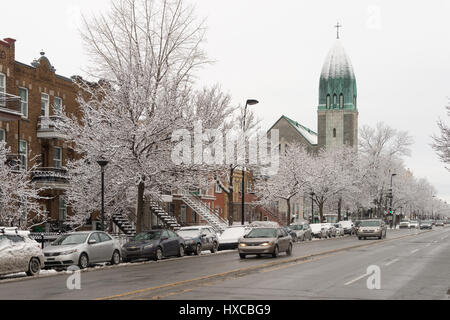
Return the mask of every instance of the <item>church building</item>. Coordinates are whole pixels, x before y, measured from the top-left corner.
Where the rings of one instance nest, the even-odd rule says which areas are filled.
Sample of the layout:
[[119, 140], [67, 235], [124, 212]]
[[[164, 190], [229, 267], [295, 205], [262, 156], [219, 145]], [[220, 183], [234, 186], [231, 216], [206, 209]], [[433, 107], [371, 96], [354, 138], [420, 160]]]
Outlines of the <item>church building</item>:
[[[308, 151], [316, 151], [322, 148], [327, 148], [337, 146], [349, 146], [357, 150], [358, 146], [358, 116], [359, 114], [357, 104], [358, 99], [356, 79], [351, 61], [345, 51], [338, 32], [337, 39], [329, 52], [323, 65], [320, 78], [317, 127], [317, 132], [284, 115], [272, 126], [268, 133], [270, 135], [272, 130], [279, 129], [280, 146], [279, 147], [280, 153], [284, 152], [288, 149], [290, 144], [299, 143], [305, 146]], [[300, 208], [303, 208], [303, 214], [296, 220], [300, 220], [310, 216], [311, 208], [311, 200], [306, 196], [300, 196], [300, 199], [293, 199], [291, 206], [301, 202]], [[283, 213], [283, 208], [280, 206], [280, 212]], [[281, 206], [285, 201], [280, 201]]]

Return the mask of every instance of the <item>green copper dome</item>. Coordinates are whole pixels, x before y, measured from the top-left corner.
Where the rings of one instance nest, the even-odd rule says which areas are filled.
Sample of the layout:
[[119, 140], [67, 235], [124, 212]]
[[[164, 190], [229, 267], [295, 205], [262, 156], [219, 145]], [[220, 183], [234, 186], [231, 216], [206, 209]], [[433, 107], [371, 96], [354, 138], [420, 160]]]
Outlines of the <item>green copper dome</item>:
[[320, 79], [319, 100], [319, 110], [336, 109], [357, 110], [357, 90], [356, 79], [351, 62], [344, 49], [340, 40], [336, 40], [335, 44], [328, 54], [323, 67]]

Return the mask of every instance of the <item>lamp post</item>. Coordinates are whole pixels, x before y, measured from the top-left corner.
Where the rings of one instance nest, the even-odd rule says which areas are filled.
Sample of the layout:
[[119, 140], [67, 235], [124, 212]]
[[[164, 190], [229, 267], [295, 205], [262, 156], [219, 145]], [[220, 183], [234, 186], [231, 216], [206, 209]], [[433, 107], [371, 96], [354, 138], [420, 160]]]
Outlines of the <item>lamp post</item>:
[[316, 193], [312, 192], [310, 193], [311, 197], [311, 207], [312, 205], [311, 214], [311, 224], [315, 223], [314, 222], [314, 203], [313, 198], [315, 194]]
[[101, 169], [101, 225], [102, 231], [105, 231], [104, 218], [104, 174], [105, 168], [109, 162], [102, 158], [96, 162], [100, 165]]
[[393, 177], [397, 175], [397, 174], [393, 173], [395, 174], [391, 174], [390, 189], [390, 207], [389, 211], [390, 213], [392, 212], [393, 222], [393, 226], [395, 230], [396, 227], [396, 220], [395, 215], [392, 211], [393, 196]]
[[243, 140], [244, 146], [244, 162], [242, 168], [242, 192], [241, 207], [242, 225], [246, 224], [245, 223], [245, 171], [245, 139], [246, 125], [246, 121], [247, 107], [250, 105], [255, 105], [259, 103], [259, 101], [251, 99], [250, 99], [246, 101], [246, 103], [244, 112], [243, 127], [243, 132], [244, 138], [243, 136], [244, 142]]
[[436, 198], [436, 197], [434, 194], [432, 197], [432, 208], [431, 217], [433, 221], [434, 219], [434, 198]]

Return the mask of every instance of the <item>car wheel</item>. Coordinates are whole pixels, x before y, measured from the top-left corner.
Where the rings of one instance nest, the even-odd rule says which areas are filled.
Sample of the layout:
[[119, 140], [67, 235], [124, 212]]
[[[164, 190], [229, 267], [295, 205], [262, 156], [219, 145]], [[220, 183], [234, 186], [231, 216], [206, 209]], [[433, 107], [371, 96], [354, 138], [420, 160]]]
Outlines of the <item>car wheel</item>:
[[292, 244], [289, 244], [288, 250], [286, 252], [287, 255], [290, 256], [292, 255]]
[[26, 273], [29, 276], [35, 276], [39, 274], [41, 269], [40, 260], [37, 258], [32, 258], [29, 263], [28, 269]]
[[240, 253], [239, 255], [241, 259], [245, 259], [247, 257], [245, 256], [247, 255], [243, 254]]
[[185, 254], [184, 246], [182, 245], [180, 245], [178, 256], [179, 257], [183, 257]]
[[163, 256], [163, 252], [161, 247], [158, 247], [156, 251], [155, 258], [154, 256], [154, 261], [157, 261], [162, 260]]
[[202, 248], [201, 244], [197, 244], [196, 248], [195, 255], [201, 255], [202, 249]]
[[111, 263], [112, 265], [116, 265], [120, 263], [120, 258], [121, 260], [120, 253], [118, 250], [115, 250], [112, 256]]
[[213, 253], [216, 253], [218, 250], [218, 243], [216, 242], [215, 241], [211, 250], [210, 249], [211, 253], [215, 254]]
[[79, 258], [79, 262], [78, 264], [81, 270], [82, 269], [86, 269], [89, 265], [89, 259], [86, 253], [82, 253]]
[[278, 246], [275, 246], [274, 252], [272, 253], [272, 257], [275, 258], [277, 257], [279, 253], [279, 249]]

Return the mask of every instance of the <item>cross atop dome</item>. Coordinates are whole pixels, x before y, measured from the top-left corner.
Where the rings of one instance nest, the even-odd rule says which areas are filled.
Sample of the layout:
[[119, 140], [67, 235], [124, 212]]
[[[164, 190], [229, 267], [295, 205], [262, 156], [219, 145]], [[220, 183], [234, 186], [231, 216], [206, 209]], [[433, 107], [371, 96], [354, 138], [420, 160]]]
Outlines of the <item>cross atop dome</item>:
[[339, 34], [339, 28], [340, 28], [343, 26], [339, 24], [339, 22], [336, 23], [338, 24], [334, 27], [337, 29], [337, 39], [340, 39]]

